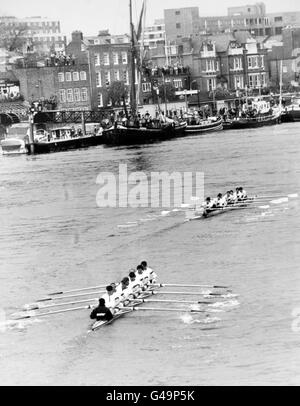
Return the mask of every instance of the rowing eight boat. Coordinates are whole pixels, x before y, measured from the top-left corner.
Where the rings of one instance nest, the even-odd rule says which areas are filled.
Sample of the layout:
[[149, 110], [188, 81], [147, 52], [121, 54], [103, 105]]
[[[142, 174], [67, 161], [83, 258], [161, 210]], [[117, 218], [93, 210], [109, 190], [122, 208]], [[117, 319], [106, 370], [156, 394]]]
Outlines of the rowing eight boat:
[[248, 206], [249, 203], [254, 201], [256, 199], [254, 198], [248, 198], [242, 200], [235, 204], [233, 204], [220, 208], [214, 208], [207, 210], [203, 208], [200, 209], [195, 211], [196, 215], [192, 218], [187, 220], [187, 221], [191, 221], [196, 220], [209, 218], [235, 210], [240, 209], [238, 208], [242, 209]]
[[[122, 317], [127, 314], [133, 312], [134, 308], [142, 304], [142, 300], [148, 298], [153, 295], [155, 287], [153, 286], [148, 289], [148, 291], [146, 291], [141, 294], [134, 300], [130, 301], [130, 306], [132, 309], [125, 308], [124, 310], [120, 309], [114, 316], [112, 320], [108, 321], [107, 320], [101, 321], [96, 321], [93, 325], [91, 329], [92, 331], [96, 331], [105, 326], [109, 325], [121, 317]], [[157, 285], [156, 288], [157, 290]]]

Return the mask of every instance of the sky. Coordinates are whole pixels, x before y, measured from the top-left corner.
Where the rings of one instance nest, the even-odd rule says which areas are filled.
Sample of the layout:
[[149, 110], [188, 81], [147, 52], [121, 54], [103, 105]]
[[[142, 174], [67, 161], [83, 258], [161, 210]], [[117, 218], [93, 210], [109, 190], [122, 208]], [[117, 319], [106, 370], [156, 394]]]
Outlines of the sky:
[[[109, 29], [112, 34], [122, 34], [129, 31], [129, 21], [128, 0], [25, 0], [11, 0], [7, 1], [1, 0], [0, 9], [0, 15], [12, 15], [18, 17], [40, 16], [52, 18], [61, 21], [62, 32], [69, 37], [72, 31], [76, 30], [80, 30], [86, 35], [97, 35], [98, 31], [102, 30]], [[163, 9], [182, 7], [199, 7], [200, 11], [200, 16], [208, 16], [227, 15], [227, 8], [233, 6], [239, 6], [249, 4], [255, 4], [259, 0], [211, 0], [207, 1], [199, 0], [147, 0], [147, 16], [146, 21], [147, 25], [151, 25], [155, 19], [163, 18]], [[264, 0], [268, 12], [293, 11], [300, 11], [300, 5], [297, 0]], [[134, 18], [138, 20], [138, 14], [142, 4], [142, 0], [132, 0], [134, 8]]]

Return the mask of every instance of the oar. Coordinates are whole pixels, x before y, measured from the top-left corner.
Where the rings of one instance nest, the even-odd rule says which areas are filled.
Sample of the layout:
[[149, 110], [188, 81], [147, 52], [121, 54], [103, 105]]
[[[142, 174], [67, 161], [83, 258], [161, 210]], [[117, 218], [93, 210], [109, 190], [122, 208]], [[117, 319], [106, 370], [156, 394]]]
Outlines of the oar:
[[289, 194], [284, 196], [280, 195], [261, 196], [256, 196], [255, 200], [256, 199], [263, 199], [261, 198], [268, 199], [274, 199], [278, 198], [278, 199], [287, 197], [293, 199], [293, 198], [297, 198], [299, 197], [298, 193], [294, 193], [296, 194]]
[[68, 306], [73, 305], [79, 304], [88, 303], [94, 302], [99, 300], [99, 298], [92, 298], [94, 299], [90, 299], [78, 301], [63, 303], [58, 303], [50, 305], [39, 305], [38, 303], [30, 305], [26, 305], [24, 308], [24, 311], [30, 311], [48, 309], [58, 307]]
[[182, 304], [192, 304], [196, 305], [197, 304], [209, 305], [212, 303], [210, 302], [196, 301], [172, 300], [154, 299], [136, 299], [135, 301], [142, 303], [163, 303]]
[[100, 289], [105, 289], [107, 285], [102, 285], [98, 286], [85, 288], [77, 289], [66, 291], [61, 291], [48, 294], [50, 296], [62, 295], [66, 294], [79, 292], [84, 291]]
[[231, 288], [226, 286], [210, 285], [197, 285], [173, 284], [154, 284], [154, 286], [163, 287], [177, 287], [194, 288], [202, 288], [219, 289], [229, 289]]
[[211, 296], [211, 298], [216, 298], [225, 296], [220, 293], [210, 293], [192, 292], [168, 292], [160, 291], [158, 292], [153, 293], [156, 294], [158, 293], [164, 295], [175, 295], [192, 296]]
[[83, 307], [80, 307], [58, 311], [49, 312], [45, 313], [35, 314], [19, 317], [13, 320], [23, 320], [27, 319], [43, 317], [52, 315], [56, 314], [60, 314], [82, 310], [86, 310], [91, 309], [91, 306], [87, 306]]
[[81, 294], [75, 295], [71, 295], [61, 296], [54, 298], [48, 298], [40, 299], [36, 301], [38, 303], [50, 301], [66, 299], [71, 299], [76, 298], [89, 296], [94, 295], [103, 294], [106, 292], [104, 291], [101, 291], [97, 292], [93, 292]]
[[157, 312], [155, 311], [165, 312], [190, 313], [207, 313], [207, 311], [201, 310], [187, 309], [159, 308], [160, 307], [154, 308], [136, 307], [125, 307], [121, 309], [123, 310], [134, 311], [152, 311]]

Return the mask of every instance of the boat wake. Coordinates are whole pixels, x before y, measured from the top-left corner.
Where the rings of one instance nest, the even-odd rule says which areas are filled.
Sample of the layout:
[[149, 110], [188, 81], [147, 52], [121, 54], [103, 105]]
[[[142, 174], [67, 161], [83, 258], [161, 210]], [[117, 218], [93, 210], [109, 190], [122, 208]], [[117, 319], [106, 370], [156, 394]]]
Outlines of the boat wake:
[[180, 316], [183, 323], [188, 325], [199, 324], [206, 325], [210, 324], [214, 324], [222, 321], [220, 318], [208, 316], [206, 318], [202, 319], [195, 319], [193, 316], [189, 315]]
[[240, 305], [240, 302], [237, 300], [229, 300], [231, 301], [223, 302], [219, 302], [208, 305], [210, 308], [219, 309], [230, 309], [241, 306]]
[[143, 225], [146, 223], [155, 221], [159, 220], [163, 218], [170, 217], [179, 213], [185, 212], [186, 211], [180, 208], [176, 208], [170, 211], [163, 211], [159, 214], [155, 215], [149, 215], [148, 217], [139, 219], [135, 221], [124, 223], [126, 224], [121, 224], [117, 226], [117, 227], [121, 229], [132, 228], [138, 227]]
[[0, 332], [5, 333], [3, 332], [10, 331], [23, 331], [30, 326], [39, 323], [41, 323], [41, 320], [35, 319], [31, 320], [9, 320], [0, 323]]

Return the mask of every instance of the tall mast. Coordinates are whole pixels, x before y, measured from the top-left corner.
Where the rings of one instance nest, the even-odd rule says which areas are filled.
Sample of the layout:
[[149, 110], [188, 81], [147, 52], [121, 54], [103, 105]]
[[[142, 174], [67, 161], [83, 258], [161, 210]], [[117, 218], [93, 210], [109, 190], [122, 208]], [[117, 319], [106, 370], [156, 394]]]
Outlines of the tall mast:
[[280, 94], [279, 105], [282, 110], [282, 95], [283, 79], [283, 60], [281, 60], [280, 65]]
[[129, 0], [130, 18], [130, 23], [131, 43], [131, 98], [130, 96], [131, 102], [131, 109], [133, 114], [137, 113], [136, 112], [136, 93], [135, 84], [136, 80], [135, 63], [135, 48], [134, 29], [132, 13], [132, 0]]

